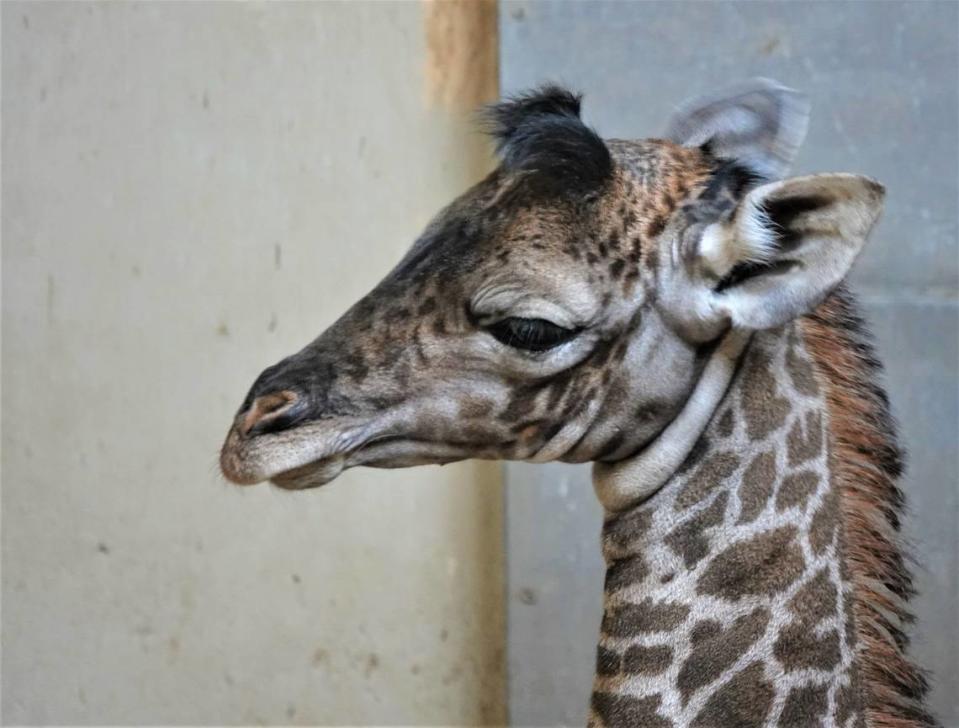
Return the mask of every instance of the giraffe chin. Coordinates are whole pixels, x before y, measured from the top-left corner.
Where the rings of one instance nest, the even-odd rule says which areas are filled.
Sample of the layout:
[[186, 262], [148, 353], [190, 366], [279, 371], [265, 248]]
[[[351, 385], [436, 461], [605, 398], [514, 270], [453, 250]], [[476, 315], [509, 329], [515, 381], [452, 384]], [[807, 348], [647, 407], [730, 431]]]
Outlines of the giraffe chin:
[[346, 467], [344, 456], [339, 455], [322, 459], [278, 474], [269, 479], [270, 483], [284, 490], [304, 490], [319, 487], [330, 482], [340, 475]]

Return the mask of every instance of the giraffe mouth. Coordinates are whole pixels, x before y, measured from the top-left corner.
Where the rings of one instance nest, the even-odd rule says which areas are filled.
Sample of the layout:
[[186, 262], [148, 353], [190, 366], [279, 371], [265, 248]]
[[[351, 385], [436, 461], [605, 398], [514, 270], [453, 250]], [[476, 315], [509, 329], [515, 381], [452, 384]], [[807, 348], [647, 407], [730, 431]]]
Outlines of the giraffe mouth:
[[251, 485], [265, 481], [285, 490], [304, 490], [322, 486], [337, 478], [345, 469], [358, 466], [397, 468], [428, 464], [443, 464], [478, 456], [462, 444], [442, 443], [383, 431], [369, 422], [361, 423], [356, 422], [331, 428], [329, 422], [317, 421], [284, 432], [264, 434], [251, 438], [243, 438], [235, 428], [231, 430], [221, 451], [220, 460], [221, 469], [226, 478], [237, 485]]
[[464, 452], [463, 446], [413, 438], [397, 435], [385, 435], [371, 439], [348, 452], [318, 459], [304, 465], [278, 473], [269, 479], [272, 484], [286, 490], [304, 490], [322, 486], [332, 481], [348, 468], [360, 466], [391, 469], [430, 464], [445, 464], [477, 456], [473, 453]]
[[253, 485], [268, 480], [285, 489], [300, 489], [322, 485], [338, 476], [346, 466], [346, 457], [371, 440], [371, 423], [355, 421], [332, 424], [329, 420], [316, 420], [289, 430], [246, 436], [235, 425], [229, 432], [220, 453], [220, 465], [223, 476], [236, 485]]

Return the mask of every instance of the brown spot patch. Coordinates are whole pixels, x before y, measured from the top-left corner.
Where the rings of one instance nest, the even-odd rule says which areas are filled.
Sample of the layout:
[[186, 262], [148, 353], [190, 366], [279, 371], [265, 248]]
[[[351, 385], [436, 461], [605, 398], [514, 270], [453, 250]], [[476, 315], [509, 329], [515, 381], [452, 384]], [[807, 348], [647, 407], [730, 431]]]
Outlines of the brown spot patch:
[[698, 621], [694, 626], [691, 632], [690, 637], [691, 644], [695, 646], [699, 643], [705, 640], [711, 639], [719, 635], [722, 631], [722, 626], [720, 622], [711, 619]]
[[602, 633], [616, 637], [632, 636], [638, 633], [649, 633], [672, 630], [682, 624], [689, 612], [689, 607], [683, 604], [670, 602], [656, 602], [648, 598], [638, 604], [626, 604], [609, 609], [604, 616], [602, 626]]
[[727, 451], [713, 454], [706, 458], [698, 470], [694, 473], [678, 496], [675, 506], [676, 510], [688, 508], [699, 503], [734, 473], [740, 462], [739, 456]]
[[766, 353], [756, 352], [750, 357], [744, 376], [741, 403], [749, 437], [753, 440], [761, 440], [782, 425], [790, 409], [790, 401], [777, 395], [778, 387], [775, 378], [770, 371], [770, 362]]
[[628, 512], [614, 516], [605, 522], [603, 528], [603, 541], [604, 551], [607, 559], [615, 558], [620, 552], [634, 552], [639, 549], [638, 543], [643, 535], [648, 531], [652, 521], [651, 512], [647, 509], [635, 509]]
[[819, 387], [813, 366], [809, 359], [798, 351], [797, 337], [792, 336], [786, 354], [786, 367], [793, 384], [797, 391], [808, 396], [816, 396], [819, 392]]
[[652, 218], [648, 221], [643, 232], [644, 236], [648, 239], [653, 239], [659, 236], [663, 231], [668, 221], [668, 215], [664, 214]]
[[741, 505], [741, 509], [738, 524], [750, 523], [762, 512], [772, 494], [777, 476], [775, 452], [769, 451], [758, 454], [751, 462], [744, 473], [738, 492]]
[[597, 652], [596, 671], [599, 676], [610, 676], [618, 674], [620, 670], [621, 658], [620, 654], [601, 645], [600, 645]]
[[793, 688], [787, 698], [778, 724], [782, 728], [803, 728], [820, 725], [820, 720], [824, 718], [828, 705], [828, 685], [822, 684], [818, 685], [805, 685]]
[[851, 648], [855, 646], [857, 641], [856, 622], [855, 616], [853, 595], [851, 591], [843, 595], [844, 621], [844, 629], [847, 647]]
[[658, 695], [642, 698], [637, 698], [626, 695], [617, 695], [606, 693], [594, 692], [591, 701], [592, 708], [607, 728], [622, 726], [641, 726], [645, 728], [674, 728], [672, 723], [657, 712], [662, 698]]
[[817, 555], [823, 552], [833, 542], [837, 526], [839, 504], [835, 488], [831, 483], [811, 521], [809, 537], [811, 547]]
[[438, 308], [436, 300], [433, 296], [427, 296], [420, 304], [417, 310], [417, 316], [426, 316], [431, 314]]
[[623, 658], [622, 669], [626, 674], [643, 674], [652, 675], [661, 673], [668, 669], [672, 661], [673, 649], [664, 645], [660, 645], [648, 647], [639, 645], [634, 645], [627, 650]]
[[493, 411], [495, 406], [492, 401], [478, 398], [466, 398], [461, 403], [459, 409], [459, 416], [465, 419], [478, 419], [488, 417]]
[[819, 455], [823, 450], [824, 432], [823, 421], [821, 413], [817, 411], [808, 411], [804, 418], [797, 418], [790, 430], [787, 437], [788, 462], [790, 466], [795, 466], [805, 462]]
[[839, 663], [840, 659], [839, 635], [834, 629], [829, 630], [821, 637], [817, 637], [805, 622], [793, 622], [783, 628], [773, 647], [774, 654], [786, 671], [813, 668], [829, 671]]
[[777, 509], [781, 512], [793, 507], [799, 506], [804, 510], [810, 496], [817, 491], [820, 481], [820, 476], [816, 473], [809, 470], [791, 474], [784, 478], [777, 495], [776, 504]]
[[734, 601], [748, 595], [771, 595], [782, 591], [799, 578], [805, 567], [803, 556], [797, 542], [797, 529], [793, 526], [784, 526], [772, 531], [761, 533], [750, 539], [738, 542], [728, 547], [713, 560], [698, 582], [697, 589], [699, 593], [708, 594]]
[[849, 718], [856, 712], [861, 709], [861, 701], [860, 688], [857, 671], [854, 667], [847, 674], [849, 677], [849, 681], [837, 690], [835, 700], [836, 705], [835, 712], [835, 716], [837, 721], [840, 726], [845, 726]]
[[612, 562], [607, 571], [605, 579], [605, 592], [609, 594], [623, 587], [641, 583], [649, 573], [649, 569], [642, 555], [639, 554], [619, 559]]
[[743, 669], [714, 693], [693, 721], [692, 728], [759, 728], [764, 724], [771, 707], [774, 695], [773, 685], [765, 679], [762, 663], [756, 662]]
[[705, 533], [709, 529], [722, 523], [728, 500], [728, 493], [722, 491], [710, 506], [676, 528], [666, 536], [665, 543], [682, 558], [686, 567], [691, 570], [706, 556], [709, 550], [709, 541]]
[[659, 253], [657, 248], [654, 246], [650, 246], [646, 251], [644, 263], [645, 268], [650, 271], [654, 271], [657, 270]]
[[691, 654], [681, 668], [677, 678], [677, 684], [685, 704], [696, 690], [711, 683], [736, 662], [765, 632], [770, 619], [770, 612], [764, 608], [758, 608], [751, 613], [738, 618], [726, 630], [710, 628], [710, 635], [704, 638], [701, 632], [695, 643]]
[[719, 436], [723, 438], [729, 437], [732, 433], [735, 425], [735, 414], [732, 406], [728, 406], [718, 421], [716, 431]]
[[685, 461], [681, 465], [675, 475], [682, 475], [689, 472], [703, 460], [710, 450], [712, 443], [708, 436], [705, 433], [693, 446]]
[[822, 620], [836, 612], [838, 595], [837, 590], [829, 575], [827, 568], [823, 568], [814, 577], [801, 587], [789, 602], [790, 609], [801, 619], [811, 626], [818, 624]]

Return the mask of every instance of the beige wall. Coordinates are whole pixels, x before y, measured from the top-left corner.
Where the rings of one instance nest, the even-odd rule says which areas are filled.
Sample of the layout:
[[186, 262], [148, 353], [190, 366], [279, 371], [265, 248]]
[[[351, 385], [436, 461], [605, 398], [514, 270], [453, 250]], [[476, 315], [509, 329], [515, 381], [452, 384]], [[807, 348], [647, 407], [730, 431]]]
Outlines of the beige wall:
[[[316, 335], [390, 268], [436, 209], [481, 175], [487, 162], [487, 143], [470, 132], [467, 106], [494, 89], [493, 34], [458, 24], [490, 21], [491, 12], [435, 10], [410, 2], [315, 4], [3, 4], [2, 567], [2, 716], [5, 723], [461, 723], [504, 720], [501, 507], [498, 467], [473, 463], [402, 471], [352, 471], [324, 490], [299, 494], [228, 486], [217, 474], [216, 453], [230, 418], [256, 373]], [[449, 42], [450, 33], [488, 46]]]

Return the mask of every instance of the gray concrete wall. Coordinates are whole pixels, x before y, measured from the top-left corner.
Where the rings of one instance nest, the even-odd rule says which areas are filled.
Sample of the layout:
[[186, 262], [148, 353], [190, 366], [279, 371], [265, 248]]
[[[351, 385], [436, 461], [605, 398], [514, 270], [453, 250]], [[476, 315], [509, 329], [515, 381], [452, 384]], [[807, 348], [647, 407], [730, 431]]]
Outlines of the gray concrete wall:
[[298, 494], [228, 486], [218, 475], [215, 456], [232, 415], [257, 372], [314, 337], [389, 269], [437, 208], [483, 174], [489, 163], [486, 141], [472, 133], [467, 109], [495, 94], [495, 41], [492, 8], [372, 3], [264, 4], [240, 3], [6, 3], [2, 7], [3, 156], [2, 283], [2, 719], [5, 724], [432, 724], [502, 722], [504, 716], [501, 509], [498, 467], [473, 463], [402, 471], [351, 471], [323, 491]]
[[[959, 6], [952, 2], [816, 3], [723, 2], [719, 3], [560, 3], [504, 1], [501, 5], [501, 84], [506, 94], [552, 78], [586, 91], [585, 116], [606, 136], [652, 136], [662, 131], [671, 108], [687, 97], [745, 77], [766, 75], [811, 93], [814, 107], [808, 138], [796, 172], [849, 171], [870, 174], [888, 185], [888, 201], [884, 218], [852, 276], [878, 337], [879, 351], [888, 367], [888, 387], [911, 463], [904, 484], [911, 511], [904, 528], [919, 561], [914, 654], [933, 674], [932, 706], [946, 726], [959, 726], [959, 614], [957, 476], [959, 349], [959, 247], [957, 243], [957, 182], [959, 178], [959, 33]], [[580, 724], [586, 713], [601, 606], [602, 565], [597, 548], [601, 518], [585, 468], [507, 466], [507, 498], [509, 667], [511, 720], [515, 725]]]

